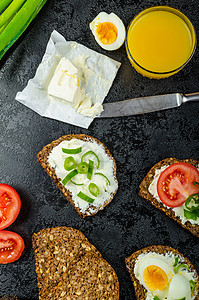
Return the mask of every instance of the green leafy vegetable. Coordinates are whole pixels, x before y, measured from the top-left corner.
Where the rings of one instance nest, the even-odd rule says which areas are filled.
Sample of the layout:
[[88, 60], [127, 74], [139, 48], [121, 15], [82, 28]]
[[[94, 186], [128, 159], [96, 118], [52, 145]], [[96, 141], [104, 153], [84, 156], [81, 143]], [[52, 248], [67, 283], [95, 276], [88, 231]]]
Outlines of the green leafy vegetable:
[[97, 197], [99, 194], [99, 190], [98, 186], [94, 183], [90, 183], [88, 187], [89, 191], [93, 196]]
[[95, 153], [96, 152], [94, 152], [90, 150], [91, 151], [88, 151], [82, 155], [81, 161], [83, 162], [84, 157], [88, 155], [92, 155], [96, 157], [95, 158], [97, 159], [97, 169], [98, 169], [100, 165], [100, 161], [98, 157]]
[[93, 203], [95, 199], [92, 198], [88, 196], [82, 192], [80, 191], [77, 195], [78, 197], [87, 202], [92, 203]]
[[69, 171], [75, 168], [76, 164], [75, 159], [71, 156], [70, 156], [66, 158], [64, 162], [64, 167], [66, 171]]
[[0, 58], [3, 58], [2, 57], [6, 52], [21, 35], [36, 16], [41, 9], [43, 7], [47, 0], [26, 0], [26, 1], [19, 11], [17, 12], [8, 24], [1, 33], [0, 36]]
[[87, 177], [90, 181], [91, 180], [93, 172], [94, 165], [94, 161], [93, 161], [89, 159], [88, 170]]
[[109, 186], [110, 184], [110, 180], [102, 173], [98, 172], [96, 173], [94, 174], [96, 175], [98, 175], [103, 176], [107, 181]]
[[82, 152], [82, 147], [78, 147], [80, 148], [70, 149], [62, 148], [62, 151], [67, 154], [77, 154], [81, 152]]
[[78, 174], [78, 172], [76, 169], [72, 171], [68, 174], [67, 175], [62, 181], [63, 185], [65, 186], [68, 181], [72, 179], [70, 178], [72, 178]]
[[185, 203], [185, 208], [186, 206], [187, 210], [184, 209], [184, 215], [187, 219], [191, 219], [196, 220], [199, 216], [199, 193], [195, 193], [197, 194], [190, 195], [187, 199]]

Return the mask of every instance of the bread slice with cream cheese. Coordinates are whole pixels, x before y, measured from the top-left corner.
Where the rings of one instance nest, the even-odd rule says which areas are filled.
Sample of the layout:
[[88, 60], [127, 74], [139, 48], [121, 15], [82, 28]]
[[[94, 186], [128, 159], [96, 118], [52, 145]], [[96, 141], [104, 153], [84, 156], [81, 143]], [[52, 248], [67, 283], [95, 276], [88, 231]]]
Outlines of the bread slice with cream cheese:
[[175, 163], [183, 162], [188, 163], [192, 165], [198, 169], [199, 167], [199, 162], [195, 160], [191, 159], [187, 159], [181, 160], [174, 158], [166, 158], [153, 166], [143, 180], [139, 187], [140, 187], [139, 195], [144, 198], [150, 203], [160, 210], [162, 211], [168, 216], [174, 220], [184, 228], [188, 230], [194, 235], [198, 237], [199, 237], [199, 224], [192, 224], [187, 218], [187, 221], [183, 223], [180, 217], [181, 216], [177, 216], [172, 208], [165, 205], [158, 199], [158, 197], [153, 195], [150, 191], [150, 187], [156, 176], [156, 181], [158, 175], [156, 174], [160, 171], [159, 170], [171, 165]]
[[[191, 299], [195, 300], [199, 299], [199, 277], [196, 270], [188, 258], [185, 257], [177, 250], [168, 246], [158, 245], [153, 245], [132, 253], [130, 257], [126, 258], [126, 267], [130, 275], [134, 288], [137, 299], [143, 300], [148, 299], [168, 299], [160, 296], [155, 297], [156, 292], [152, 291], [153, 295], [149, 290], [143, 286], [142, 280], [147, 281], [146, 276], [146, 272], [144, 276], [143, 274], [148, 267], [149, 267], [151, 258], [156, 258], [151, 261], [153, 265], [155, 261], [159, 263], [160, 260], [160, 268], [164, 268], [168, 276], [174, 277], [175, 272], [183, 276], [188, 273], [188, 280], [187, 284], [191, 284], [189, 280], [193, 281], [194, 289], [192, 284], [191, 295]], [[176, 259], [177, 261], [176, 267], [181, 264], [185, 265], [183, 272], [179, 267], [179, 271], [175, 271], [171, 276], [170, 271], [172, 269]], [[162, 280], [159, 273], [157, 275], [156, 280]], [[161, 295], [161, 292], [157, 290], [157, 294]], [[165, 264], [166, 264], [168, 260], [168, 265], [166, 269]], [[148, 281], [148, 286], [152, 283]], [[153, 279], [153, 274], [151, 278], [151, 282]], [[161, 263], [162, 258], [163, 259], [162, 266]], [[176, 289], [180, 289], [176, 285]], [[168, 282], [169, 285], [172, 282]], [[182, 299], [186, 299], [183, 296]]]
[[[38, 153], [37, 158], [38, 161], [48, 174], [53, 180], [66, 198], [74, 207], [78, 213], [83, 218], [94, 215], [101, 210], [111, 202], [117, 191], [118, 187], [118, 182], [116, 176], [116, 162], [108, 149], [97, 139], [83, 134], [70, 134], [61, 137], [47, 145]], [[73, 182], [78, 178], [79, 182], [76, 185], [69, 180], [65, 186], [62, 181], [64, 177], [69, 173], [64, 168], [64, 159], [72, 154], [65, 155], [62, 151], [62, 148], [76, 148], [78, 147], [82, 147], [82, 153], [72, 155], [77, 162], [77, 165], [81, 160], [81, 156], [89, 151], [98, 155], [100, 164], [96, 168], [96, 157], [92, 154], [84, 158], [87, 162], [91, 160], [95, 161], [92, 177], [89, 181], [85, 174], [77, 174], [77, 176], [73, 177]], [[99, 196], [93, 196], [89, 193], [88, 186], [91, 182], [99, 186]], [[90, 203], [79, 198], [78, 195], [80, 191], [93, 199], [93, 203]]]

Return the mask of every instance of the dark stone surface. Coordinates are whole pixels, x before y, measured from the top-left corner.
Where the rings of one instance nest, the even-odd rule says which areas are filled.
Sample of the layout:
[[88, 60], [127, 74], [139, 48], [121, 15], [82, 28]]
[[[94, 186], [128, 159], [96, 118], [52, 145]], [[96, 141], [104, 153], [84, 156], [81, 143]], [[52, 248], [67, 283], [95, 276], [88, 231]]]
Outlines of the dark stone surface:
[[[26, 244], [26, 250], [23, 256], [14, 263], [0, 266], [0, 296], [6, 294], [14, 294], [23, 299], [38, 299], [38, 291], [31, 240], [32, 234], [46, 227], [66, 225], [80, 229], [99, 250], [103, 256], [115, 269], [120, 281], [120, 299], [130, 300], [135, 298], [133, 287], [125, 266], [124, 259], [133, 252], [143, 247], [154, 244], [162, 244], [176, 248], [189, 258], [197, 269], [199, 260], [198, 239], [150, 205], [143, 199], [138, 196], [138, 188], [139, 184], [147, 172], [155, 163], [167, 157], [199, 159], [199, 103], [188, 103], [177, 109], [125, 118], [101, 120], [95, 120], [87, 131], [83, 129], [53, 120], [41, 117], [31, 110], [14, 100], [17, 92], [22, 90], [26, 86], [28, 79], [33, 77], [44, 53], [49, 36], [53, 29], [58, 30], [68, 40], [74, 40], [121, 62], [122, 66], [112, 87], [107, 97], [106, 102], [133, 97], [176, 92], [189, 93], [199, 91], [199, 54], [197, 50], [191, 61], [181, 72], [170, 78], [162, 80], [152, 80], [142, 77], [131, 67], [126, 55], [124, 46], [119, 50], [112, 52], [108, 52], [102, 49], [96, 44], [89, 28], [89, 24], [100, 11], [113, 12], [117, 14], [127, 26], [134, 15], [144, 8], [155, 5], [169, 5], [179, 9], [189, 17], [194, 25], [198, 35], [199, 26], [199, 10], [198, 1], [194, 0], [146, 1], [148, 0], [114, 0], [74, 0], [67, 1], [59, 0], [48, 0], [46, 5], [25, 33], [0, 62], [0, 145], [0, 181], [12, 185], [18, 192], [22, 201], [22, 209], [17, 219], [9, 229], [21, 234]], [[116, 159], [118, 169], [119, 190], [111, 204], [96, 216], [82, 220], [36, 161], [36, 154], [41, 150], [43, 146], [65, 134], [84, 133], [95, 137], [102, 141], [110, 150]]]

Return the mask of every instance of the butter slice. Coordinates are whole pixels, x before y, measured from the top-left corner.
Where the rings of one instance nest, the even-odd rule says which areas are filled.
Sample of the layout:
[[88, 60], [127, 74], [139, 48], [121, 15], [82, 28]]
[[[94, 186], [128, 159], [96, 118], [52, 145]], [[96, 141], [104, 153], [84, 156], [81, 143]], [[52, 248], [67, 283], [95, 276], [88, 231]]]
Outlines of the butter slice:
[[81, 98], [80, 87], [80, 82], [78, 76], [78, 70], [69, 60], [64, 57], [62, 57], [56, 69], [48, 87], [48, 94], [52, 96], [60, 98], [70, 102], [71, 102], [72, 105], [80, 96]]

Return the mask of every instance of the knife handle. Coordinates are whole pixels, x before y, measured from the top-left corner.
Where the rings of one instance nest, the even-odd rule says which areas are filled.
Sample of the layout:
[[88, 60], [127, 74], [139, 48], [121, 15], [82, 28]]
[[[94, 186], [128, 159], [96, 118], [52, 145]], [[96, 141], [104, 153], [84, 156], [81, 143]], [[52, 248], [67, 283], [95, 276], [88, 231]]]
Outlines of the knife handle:
[[195, 93], [187, 94], [183, 95], [183, 102], [192, 101], [199, 101], [199, 92]]

